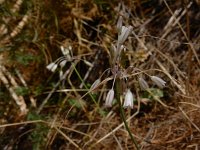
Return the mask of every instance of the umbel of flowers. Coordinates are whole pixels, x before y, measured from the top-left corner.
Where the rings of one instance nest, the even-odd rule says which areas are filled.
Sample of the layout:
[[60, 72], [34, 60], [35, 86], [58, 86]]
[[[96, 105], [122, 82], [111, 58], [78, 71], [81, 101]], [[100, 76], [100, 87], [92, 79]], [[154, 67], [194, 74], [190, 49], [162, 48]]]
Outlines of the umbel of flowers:
[[[114, 42], [116, 43], [111, 45], [111, 49], [113, 54], [112, 63], [112, 68], [110, 68], [111, 72], [112, 72], [113, 82], [112, 88], [108, 91], [105, 101], [105, 106], [108, 107], [112, 107], [113, 102], [115, 95], [114, 85], [115, 83], [116, 78], [121, 79], [127, 79], [126, 74], [127, 76], [127, 72], [126, 69], [123, 69], [120, 64], [121, 56], [121, 52], [127, 48], [124, 46], [124, 42], [127, 40], [128, 36], [132, 33], [133, 27], [131, 26], [122, 26], [123, 20], [122, 21], [122, 16], [120, 16], [117, 23], [118, 38], [116, 42]], [[134, 104], [135, 97], [130, 88], [127, 88], [124, 93], [124, 98], [123, 107], [126, 108], [133, 108]], [[166, 83], [164, 80], [156, 76], [152, 76], [148, 75], [153, 82], [155, 84], [160, 88], [164, 88]], [[141, 89], [142, 90], [144, 91], [149, 89], [149, 86], [142, 76], [141, 76], [138, 78], [138, 82]], [[99, 85], [101, 81], [100, 78], [96, 80], [91, 87], [91, 90], [95, 89]]]

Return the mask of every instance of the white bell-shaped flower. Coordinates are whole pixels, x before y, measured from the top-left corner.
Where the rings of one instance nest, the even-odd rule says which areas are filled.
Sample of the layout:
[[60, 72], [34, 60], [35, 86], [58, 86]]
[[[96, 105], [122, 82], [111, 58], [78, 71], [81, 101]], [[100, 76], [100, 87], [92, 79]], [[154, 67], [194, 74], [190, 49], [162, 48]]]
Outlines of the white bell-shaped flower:
[[93, 90], [97, 88], [101, 81], [99, 78], [91, 85], [90, 90]]
[[149, 87], [148, 83], [141, 77], [139, 77], [138, 80], [141, 90], [145, 90], [144, 91], [148, 89]]
[[67, 61], [68, 60], [62, 60], [59, 64], [62, 69], [65, 65], [66, 65]]
[[53, 62], [46, 66], [47, 69], [53, 72], [55, 72], [56, 68], [57, 70], [58, 65], [55, 63]]
[[151, 80], [160, 88], [161, 88], [161, 89], [165, 87], [166, 82], [162, 79], [156, 76], [151, 76]]
[[133, 109], [133, 103], [134, 97], [133, 93], [129, 90], [131, 89], [128, 89], [125, 95], [125, 98], [123, 106], [124, 108], [128, 108], [128, 107], [132, 109]]
[[112, 107], [112, 103], [114, 98], [114, 92], [113, 88], [110, 90], [109, 91], [106, 98], [105, 105], [107, 107]]

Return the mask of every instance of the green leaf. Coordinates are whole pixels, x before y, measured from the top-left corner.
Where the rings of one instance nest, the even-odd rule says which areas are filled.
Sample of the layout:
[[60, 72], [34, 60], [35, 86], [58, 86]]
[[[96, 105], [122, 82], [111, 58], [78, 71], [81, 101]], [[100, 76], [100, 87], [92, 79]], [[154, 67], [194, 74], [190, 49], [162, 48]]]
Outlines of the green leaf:
[[29, 94], [29, 92], [30, 92], [28, 88], [26, 87], [18, 86], [20, 87], [15, 88], [15, 93], [16, 91], [17, 95], [19, 95], [23, 96]]
[[163, 90], [156, 88], [150, 88], [148, 89], [149, 91], [150, 92], [146, 91], [142, 94], [143, 99], [144, 98], [147, 98], [152, 100], [155, 98], [153, 97], [162, 98], [164, 95]]
[[83, 101], [75, 99], [69, 99], [69, 101], [68, 101], [71, 106], [75, 106], [77, 108], [81, 108], [83, 104], [84, 106], [85, 104]]

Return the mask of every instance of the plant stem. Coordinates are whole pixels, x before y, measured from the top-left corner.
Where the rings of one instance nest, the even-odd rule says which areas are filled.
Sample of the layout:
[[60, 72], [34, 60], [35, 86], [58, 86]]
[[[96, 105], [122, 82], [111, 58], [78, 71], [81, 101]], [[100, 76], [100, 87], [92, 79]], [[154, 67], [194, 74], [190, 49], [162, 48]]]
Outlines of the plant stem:
[[125, 115], [123, 107], [120, 100], [120, 86], [121, 88], [120, 84], [120, 80], [118, 79], [116, 79], [116, 98], [118, 103], [120, 107], [120, 115], [122, 120], [123, 120], [126, 130], [127, 130], [130, 137], [135, 146], [136, 149], [139, 150], [139, 147], [136, 141], [131, 132], [129, 127], [128, 126]]
[[[72, 62], [72, 65], [78, 77], [83, 84], [83, 85], [88, 91], [88, 88], [83, 79], [76, 68], [74, 64]], [[89, 95], [92, 99], [93, 101], [96, 105], [97, 107], [98, 105], [96, 101], [90, 92]]]

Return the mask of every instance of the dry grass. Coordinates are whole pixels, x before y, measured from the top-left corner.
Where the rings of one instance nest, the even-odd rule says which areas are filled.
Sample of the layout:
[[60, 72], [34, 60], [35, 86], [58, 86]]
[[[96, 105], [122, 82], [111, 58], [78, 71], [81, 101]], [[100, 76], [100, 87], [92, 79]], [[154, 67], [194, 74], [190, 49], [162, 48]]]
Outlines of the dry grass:
[[[111, 61], [110, 45], [117, 37], [116, 24], [117, 18], [120, 13], [117, 9], [118, 1], [109, 2], [102, 0], [68, 1], [47, 1], [41, 2], [37, 0], [27, 1], [18, 0], [17, 2], [11, 1], [0, 1], [2, 18], [0, 24], [0, 109], [0, 149], [120, 149], [134, 149], [134, 146], [121, 120], [118, 105], [114, 105], [112, 109], [103, 107], [106, 94], [112, 83], [108, 73], [102, 76], [104, 81], [94, 93], [88, 92], [89, 88], [94, 81], [99, 78], [106, 69], [110, 67]], [[143, 72], [162, 77], [168, 83], [165, 89], [159, 91], [164, 93], [164, 96], [153, 95], [154, 100], [146, 93], [139, 90], [135, 74], [131, 76], [128, 82], [137, 99], [133, 110], [126, 110], [125, 113], [129, 127], [140, 146], [143, 150], [158, 149], [174, 150], [181, 149], [193, 149], [197, 150], [200, 146], [200, 123], [199, 119], [200, 111], [200, 63], [199, 58], [200, 50], [200, 32], [199, 28], [200, 14], [198, 1], [160, 1], [140, 0], [132, 1], [126, 0], [124, 3], [130, 14], [130, 18], [125, 20], [125, 24], [133, 25], [133, 33], [126, 42], [127, 50], [123, 55], [126, 67], [133, 66]], [[67, 64], [53, 73], [46, 69], [47, 65], [62, 56], [61, 45], [66, 49], [72, 48], [73, 56]], [[62, 80], [60, 80], [59, 73], [63, 70]]]

